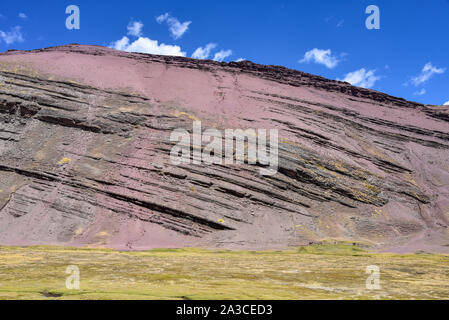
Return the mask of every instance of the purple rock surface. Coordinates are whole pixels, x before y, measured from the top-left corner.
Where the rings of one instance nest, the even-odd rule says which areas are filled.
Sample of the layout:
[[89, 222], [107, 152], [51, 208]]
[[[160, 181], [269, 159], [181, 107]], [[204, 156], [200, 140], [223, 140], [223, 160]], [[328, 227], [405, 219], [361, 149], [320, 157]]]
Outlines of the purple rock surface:
[[[248, 61], [225, 63], [187, 58], [128, 53], [97, 46], [68, 45], [31, 51], [10, 51], [0, 55], [0, 245], [48, 244], [101, 247], [135, 250], [163, 247], [194, 246], [237, 249], [269, 249], [303, 245], [329, 239], [359, 242], [379, 251], [408, 252], [449, 252], [449, 107], [424, 105], [283, 67], [259, 65]], [[177, 128], [191, 129], [193, 120], [200, 120], [203, 128], [230, 129], [279, 129], [279, 172], [271, 176], [260, 176], [258, 164], [224, 165], [189, 164], [175, 165], [170, 161], [170, 133]]]

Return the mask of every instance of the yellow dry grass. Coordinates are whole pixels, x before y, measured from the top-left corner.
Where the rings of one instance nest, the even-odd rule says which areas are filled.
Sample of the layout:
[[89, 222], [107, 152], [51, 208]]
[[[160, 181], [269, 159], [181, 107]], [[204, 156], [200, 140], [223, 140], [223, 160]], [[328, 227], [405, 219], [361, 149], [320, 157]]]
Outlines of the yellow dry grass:
[[[36, 246], [30, 247], [0, 247], [0, 299], [445, 299], [449, 298], [449, 255], [413, 254], [407, 255], [370, 253], [359, 247], [341, 243], [315, 245], [287, 251], [234, 251], [194, 249], [163, 249], [134, 252], [123, 252], [106, 249], [98, 249]], [[370, 290], [366, 289], [366, 267], [374, 264], [380, 268], [380, 290]], [[64, 272], [69, 265], [76, 265], [80, 271], [80, 290], [70, 290], [65, 287], [66, 279], [69, 275]]]

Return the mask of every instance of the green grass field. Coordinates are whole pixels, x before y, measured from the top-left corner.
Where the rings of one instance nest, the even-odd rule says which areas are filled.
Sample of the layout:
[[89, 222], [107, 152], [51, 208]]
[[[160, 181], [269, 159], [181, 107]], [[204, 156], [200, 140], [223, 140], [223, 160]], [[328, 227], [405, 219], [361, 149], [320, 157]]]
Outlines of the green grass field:
[[[29, 247], [0, 247], [0, 299], [295, 299], [449, 299], [449, 255], [423, 254], [406, 255], [369, 253], [357, 246], [339, 244], [335, 245], [317, 245], [286, 251], [233, 251], [193, 249], [154, 250], [135, 252], [123, 252], [104, 249], [93, 249], [37, 246]], [[380, 290], [366, 290], [366, 268], [369, 264], [380, 267]], [[66, 267], [74, 264], [80, 269], [80, 290], [70, 290], [66, 288]]]

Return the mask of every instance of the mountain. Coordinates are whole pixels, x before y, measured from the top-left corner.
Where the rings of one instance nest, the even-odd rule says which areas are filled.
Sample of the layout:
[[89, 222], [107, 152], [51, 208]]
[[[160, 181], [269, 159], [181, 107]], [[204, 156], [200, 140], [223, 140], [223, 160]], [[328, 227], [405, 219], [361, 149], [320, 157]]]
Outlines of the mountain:
[[[449, 252], [449, 106], [422, 105], [375, 91], [278, 66], [259, 65], [248, 61], [226, 63], [186, 58], [121, 52], [99, 46], [68, 45], [29, 51], [7, 51], [0, 56], [0, 245], [52, 244], [76, 246], [95, 246], [134, 250], [161, 247], [191, 246], [256, 249], [284, 248], [329, 240], [358, 242], [375, 250], [399, 252]], [[174, 144], [169, 138], [176, 128], [192, 131], [193, 122], [199, 120], [203, 129], [277, 129], [279, 137], [277, 174], [261, 175], [262, 162], [238, 164], [174, 164], [169, 156]]]

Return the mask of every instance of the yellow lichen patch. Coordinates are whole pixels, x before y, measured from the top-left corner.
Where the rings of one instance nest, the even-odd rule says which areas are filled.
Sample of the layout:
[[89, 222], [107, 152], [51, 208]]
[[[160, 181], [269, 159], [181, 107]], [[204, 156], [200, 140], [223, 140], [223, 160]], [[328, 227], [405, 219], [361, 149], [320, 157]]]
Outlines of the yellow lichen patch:
[[220, 223], [223, 223], [226, 222], [222, 219], [221, 219], [216, 220]]
[[137, 110], [138, 109], [134, 106], [130, 106], [126, 105], [128, 106], [121, 106], [117, 109], [119, 109], [119, 111], [126, 112], [132, 112]]
[[74, 232], [74, 235], [77, 236], [79, 235], [84, 231], [82, 227], [78, 227]]
[[370, 191], [377, 194], [381, 192], [381, 190], [377, 187], [368, 183], [364, 182], [364, 185], [367, 191]]
[[338, 177], [340, 176], [337, 172], [330, 170], [323, 166], [317, 163], [310, 162], [322, 171], [326, 172], [334, 176]]
[[195, 121], [200, 121], [198, 118], [192, 115], [188, 115], [188, 118]]
[[191, 186], [190, 189], [191, 192], [196, 192], [196, 190], [194, 186]]
[[4, 192], [2, 191], [4, 190], [0, 189], [0, 193]]
[[336, 161], [335, 160], [334, 165], [339, 171], [345, 172], [349, 171], [347, 169], [343, 167], [342, 163], [340, 161]]
[[179, 116], [187, 114], [185, 112], [181, 112], [177, 110], [176, 110], [172, 113], [170, 114], [176, 117], [180, 117]]
[[416, 186], [418, 186], [415, 180], [414, 179], [413, 175], [408, 173], [404, 173], [402, 177], [403, 177], [404, 180]]
[[283, 138], [285, 139], [280, 139], [280, 142], [286, 144], [294, 146], [305, 149], [309, 149], [307, 148], [303, 145], [297, 142], [289, 141], [291, 140], [287, 139]]
[[94, 236], [97, 237], [105, 237], [109, 236], [109, 233], [106, 231], [102, 231], [98, 233]]
[[375, 213], [379, 215], [382, 214], [382, 210], [378, 209], [375, 209]]
[[71, 159], [66, 157], [62, 158], [58, 163], [60, 165], [61, 165], [65, 164], [70, 163]]
[[185, 112], [181, 112], [177, 110], [176, 110], [170, 114], [176, 117], [179, 117], [184, 115], [188, 117], [190, 119], [196, 121], [200, 121], [197, 117], [191, 114], [189, 114]]

